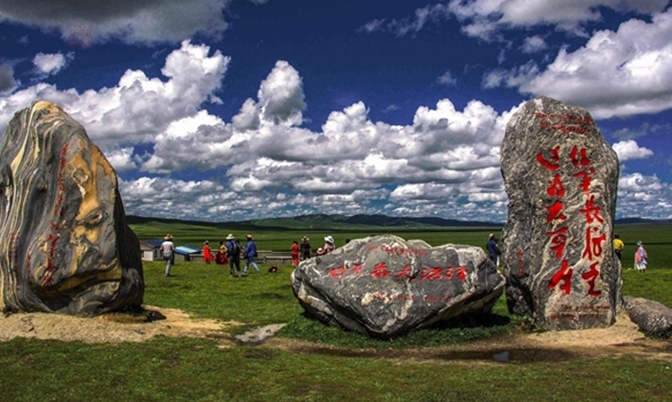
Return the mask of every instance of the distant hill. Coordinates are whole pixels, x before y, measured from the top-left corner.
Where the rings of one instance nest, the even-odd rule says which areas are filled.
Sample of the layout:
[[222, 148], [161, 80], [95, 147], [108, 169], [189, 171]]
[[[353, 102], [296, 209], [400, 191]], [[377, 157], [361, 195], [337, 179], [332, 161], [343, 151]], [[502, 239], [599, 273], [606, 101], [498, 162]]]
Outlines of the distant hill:
[[264, 219], [230, 222], [209, 222], [133, 216], [127, 216], [128, 224], [147, 224], [152, 222], [165, 224], [170, 223], [176, 223], [193, 226], [220, 227], [245, 230], [262, 229], [327, 229], [336, 230], [386, 228], [421, 229], [460, 228], [501, 228], [504, 224], [493, 222], [485, 222], [450, 220], [433, 217], [422, 217], [418, 218], [408, 217], [391, 217], [384, 215], [358, 215], [350, 216], [340, 215], [312, 214], [286, 218], [268, 218]]
[[[163, 224], [180, 224], [184, 225], [223, 228], [234, 230], [277, 229], [293, 229], [298, 230], [317, 229], [346, 230], [392, 228], [403, 229], [420, 229], [463, 228], [502, 228], [505, 224], [496, 222], [466, 221], [445, 219], [434, 217], [392, 217], [384, 215], [366, 215], [362, 214], [350, 216], [340, 215], [313, 214], [293, 217], [260, 219], [256, 220], [217, 222], [209, 222], [133, 216], [127, 216], [128, 224], [148, 224], [153, 222]], [[672, 225], [672, 220], [655, 220], [633, 217], [616, 220], [615, 225]]]
[[643, 218], [635, 217], [626, 217], [628, 218], [617, 219], [615, 222], [616, 225], [668, 225], [672, 224], [672, 219], [659, 220], [655, 220]]

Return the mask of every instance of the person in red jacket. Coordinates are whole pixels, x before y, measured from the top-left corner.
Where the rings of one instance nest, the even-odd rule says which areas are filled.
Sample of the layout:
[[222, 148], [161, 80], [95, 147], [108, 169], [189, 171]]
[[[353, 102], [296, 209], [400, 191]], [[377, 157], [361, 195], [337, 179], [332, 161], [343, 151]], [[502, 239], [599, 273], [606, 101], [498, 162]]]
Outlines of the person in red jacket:
[[208, 239], [204, 242], [203, 251], [202, 249], [203, 253], [204, 260], [206, 264], [210, 264], [212, 260], [211, 248], [210, 248]]
[[290, 249], [291, 255], [291, 262], [294, 267], [297, 267], [299, 263], [300, 249], [298, 242], [295, 240], [292, 245]]

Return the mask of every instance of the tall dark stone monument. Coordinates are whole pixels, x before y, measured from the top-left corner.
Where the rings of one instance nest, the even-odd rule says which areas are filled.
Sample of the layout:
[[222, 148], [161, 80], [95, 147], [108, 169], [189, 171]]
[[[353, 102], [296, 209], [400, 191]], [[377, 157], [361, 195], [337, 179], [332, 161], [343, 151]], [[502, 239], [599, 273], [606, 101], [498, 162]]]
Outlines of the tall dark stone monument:
[[127, 225], [121, 199], [118, 190], [116, 173], [99, 149], [90, 141], [83, 127], [55, 105], [44, 101], [36, 101], [27, 109], [19, 111], [10, 122], [0, 149], [0, 309], [8, 311], [38, 311], [85, 315], [93, 315], [142, 304], [144, 289], [141, 255], [137, 238]]
[[614, 321], [621, 298], [621, 266], [614, 254], [612, 240], [619, 168], [617, 155], [602, 136], [587, 110], [544, 97], [538, 97], [526, 103], [509, 121], [501, 150], [501, 168], [509, 201], [508, 218], [502, 237], [504, 252], [504, 274], [507, 280], [506, 293], [509, 310], [515, 314], [532, 317], [537, 325], [548, 330], [567, 330], [610, 326]]

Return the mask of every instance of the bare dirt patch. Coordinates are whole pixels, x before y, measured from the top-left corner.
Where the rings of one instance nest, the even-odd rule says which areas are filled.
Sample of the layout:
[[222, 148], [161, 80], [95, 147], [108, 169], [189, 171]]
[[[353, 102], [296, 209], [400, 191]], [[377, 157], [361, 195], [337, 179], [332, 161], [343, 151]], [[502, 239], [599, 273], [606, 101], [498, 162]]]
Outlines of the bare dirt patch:
[[[618, 316], [616, 324], [608, 328], [568, 331], [533, 333], [522, 332], [490, 340], [482, 340], [460, 345], [409, 349], [364, 350], [334, 347], [287, 338], [269, 337], [256, 345], [299, 353], [395, 359], [399, 361], [436, 362], [458, 361], [494, 363], [504, 361], [530, 362], [535, 361], [558, 361], [581, 357], [632, 357], [672, 362], [672, 341], [647, 339], [629, 319], [624, 312]], [[125, 314], [110, 314], [92, 318], [40, 313], [23, 313], [0, 317], [0, 341], [7, 341], [16, 337], [97, 343], [144, 342], [156, 336], [179, 337], [204, 337], [217, 340], [218, 347], [227, 348], [236, 345], [236, 339], [227, 333], [227, 329], [243, 323], [196, 319], [177, 309], [163, 309], [147, 306], [148, 310], [160, 311], [167, 319], [148, 322], [142, 317], [135, 317]]]
[[93, 343], [143, 342], [160, 335], [171, 337], [208, 337], [217, 339], [224, 343], [231, 343], [230, 338], [224, 331], [228, 328], [240, 324], [235, 322], [221, 322], [213, 320], [196, 319], [177, 309], [159, 308], [146, 306], [147, 310], [158, 311], [167, 318], [149, 322], [143, 317], [136, 317], [123, 313], [108, 314], [96, 317], [80, 317], [56, 314], [40, 313], [23, 313], [13, 314], [4, 317], [0, 316], [0, 341], [6, 341], [16, 337], [59, 340], [64, 341], [78, 341]]
[[576, 358], [631, 357], [672, 362], [672, 341], [648, 339], [638, 329], [637, 325], [632, 323], [624, 311], [618, 315], [616, 324], [608, 328], [588, 329], [584, 330], [531, 333], [521, 332], [488, 340], [481, 340], [458, 345], [409, 349], [394, 349], [376, 350], [372, 349], [358, 350], [328, 346], [292, 339], [272, 338], [264, 342], [266, 346], [289, 351], [304, 353], [343, 356], [400, 359], [399, 361], [435, 362], [462, 361], [472, 364], [476, 362], [491, 363], [514, 361], [523, 363], [537, 361], [561, 361]]

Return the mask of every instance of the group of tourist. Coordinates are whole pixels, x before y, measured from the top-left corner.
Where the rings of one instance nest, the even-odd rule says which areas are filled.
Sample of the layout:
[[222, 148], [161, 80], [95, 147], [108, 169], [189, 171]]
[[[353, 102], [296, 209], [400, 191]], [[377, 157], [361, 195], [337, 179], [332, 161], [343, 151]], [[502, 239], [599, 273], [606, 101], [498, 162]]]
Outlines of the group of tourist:
[[[634, 270], [645, 272], [647, 268], [648, 264], [648, 253], [645, 248], [642, 241], [637, 241], [637, 248], [634, 257]], [[625, 247], [624, 242], [620, 239], [620, 235], [617, 233], [614, 235], [613, 246], [615, 252], [620, 262], [622, 259], [622, 254]]]
[[[253, 237], [250, 233], [246, 235], [246, 244], [243, 248], [233, 234], [228, 234], [226, 238], [226, 243], [220, 241], [220, 248], [218, 252], [221, 256], [221, 260], [220, 264], [225, 264], [225, 260], [228, 262], [230, 278], [237, 277], [246, 276], [250, 267], [254, 269], [258, 275], [260, 270], [256, 262], [257, 255], [257, 247]], [[241, 273], [241, 256], [246, 261]]]
[[[311, 258], [312, 250], [308, 237], [304, 236], [300, 245], [295, 239], [290, 248], [291, 262], [294, 267], [297, 267], [300, 261], [303, 261]], [[316, 250], [316, 255], [323, 255], [331, 253], [335, 248], [335, 242], [332, 236], [329, 235], [324, 238], [325, 244]]]
[[[202, 252], [205, 263], [209, 265], [212, 261], [223, 266], [228, 264], [230, 277], [247, 275], [249, 267], [253, 267], [257, 274], [261, 272], [256, 262], [257, 252], [257, 248], [252, 235], [248, 234], [246, 237], [247, 243], [243, 249], [240, 244], [233, 234], [229, 234], [226, 238], [226, 243], [221, 240], [219, 248], [213, 257], [213, 254], [208, 240], [204, 241]], [[173, 242], [173, 235], [167, 234], [164, 238], [159, 250], [160, 254], [166, 263], [164, 277], [170, 277], [170, 271], [175, 259], [175, 246]], [[246, 261], [241, 273], [241, 255]]]
[[[250, 267], [254, 268], [256, 273], [261, 273], [256, 262], [257, 252], [257, 246], [251, 233], [246, 236], [247, 243], [243, 249], [233, 234], [229, 234], [226, 238], [226, 243], [221, 240], [219, 250], [213, 255], [208, 240], [204, 241], [203, 250], [204, 263], [209, 264], [214, 260], [217, 264], [228, 265], [230, 277], [246, 276]], [[300, 262], [311, 258], [312, 249], [308, 237], [304, 236], [300, 244], [294, 240], [290, 248], [291, 262], [294, 267], [298, 266]], [[172, 235], [168, 234], [164, 237], [164, 241], [159, 248], [162, 258], [166, 261], [165, 276], [170, 277], [171, 267], [174, 263], [174, 254], [175, 248]], [[486, 246], [488, 256], [495, 265], [499, 266], [501, 253], [495, 233], [490, 233]], [[642, 242], [638, 240], [634, 267], [637, 271], [646, 271], [648, 263], [648, 254]], [[324, 237], [325, 244], [316, 250], [316, 254], [320, 256], [331, 253], [336, 248], [334, 238], [331, 235]], [[620, 262], [625, 245], [618, 234], [614, 234], [613, 247], [616, 255]], [[246, 261], [241, 273], [241, 254]]]

